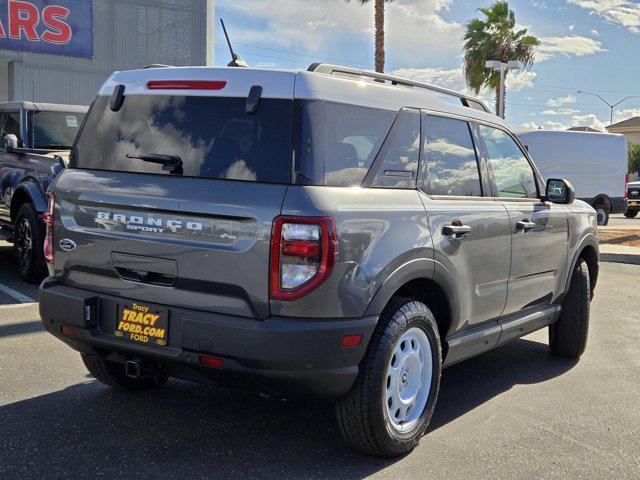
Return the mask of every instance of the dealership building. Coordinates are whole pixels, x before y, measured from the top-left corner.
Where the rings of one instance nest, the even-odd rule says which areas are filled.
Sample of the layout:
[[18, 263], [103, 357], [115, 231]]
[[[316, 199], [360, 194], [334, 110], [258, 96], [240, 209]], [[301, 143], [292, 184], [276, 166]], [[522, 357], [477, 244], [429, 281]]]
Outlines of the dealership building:
[[214, 65], [215, 0], [0, 0], [0, 102], [19, 100], [89, 105], [100, 85], [113, 71], [141, 68], [151, 64], [182, 65]]

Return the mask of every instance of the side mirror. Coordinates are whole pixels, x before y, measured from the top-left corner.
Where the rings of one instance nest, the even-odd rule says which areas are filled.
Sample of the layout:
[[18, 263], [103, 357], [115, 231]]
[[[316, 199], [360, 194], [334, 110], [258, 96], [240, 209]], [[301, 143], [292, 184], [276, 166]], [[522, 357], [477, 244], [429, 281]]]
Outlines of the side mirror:
[[569, 181], [561, 179], [548, 179], [546, 187], [546, 200], [547, 200], [553, 203], [560, 204], [569, 205], [573, 203], [575, 199], [575, 190], [573, 186]]
[[9, 153], [16, 153], [16, 151], [19, 147], [19, 142], [17, 136], [14, 134], [6, 134], [3, 140], [3, 146], [5, 151]]

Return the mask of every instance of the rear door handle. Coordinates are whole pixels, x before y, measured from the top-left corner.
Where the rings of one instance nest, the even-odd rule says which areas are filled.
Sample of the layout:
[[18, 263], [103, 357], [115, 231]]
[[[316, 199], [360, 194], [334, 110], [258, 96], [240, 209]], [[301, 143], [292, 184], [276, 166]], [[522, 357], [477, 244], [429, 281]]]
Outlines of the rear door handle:
[[524, 220], [517, 222], [517, 230], [520, 230], [526, 232], [532, 230], [536, 227], [536, 223], [534, 222], [529, 221], [528, 219], [524, 219]]
[[445, 226], [443, 228], [443, 235], [449, 237], [457, 239], [461, 239], [468, 235], [472, 230], [470, 226], [464, 225], [460, 222], [455, 222], [451, 225]]

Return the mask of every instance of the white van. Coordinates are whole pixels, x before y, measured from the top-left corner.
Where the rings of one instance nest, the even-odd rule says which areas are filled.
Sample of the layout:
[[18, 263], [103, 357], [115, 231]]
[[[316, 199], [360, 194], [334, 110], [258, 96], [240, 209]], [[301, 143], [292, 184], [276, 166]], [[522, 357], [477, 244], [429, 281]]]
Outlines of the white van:
[[625, 193], [626, 175], [628, 171], [628, 150], [626, 136], [618, 134], [592, 133], [568, 131], [550, 131], [536, 130], [519, 134], [519, 136], [528, 149], [545, 180], [549, 178], [559, 178], [568, 179], [575, 187], [577, 197], [593, 206], [598, 214], [598, 222], [600, 226], [607, 225], [611, 213], [624, 213], [627, 208]]

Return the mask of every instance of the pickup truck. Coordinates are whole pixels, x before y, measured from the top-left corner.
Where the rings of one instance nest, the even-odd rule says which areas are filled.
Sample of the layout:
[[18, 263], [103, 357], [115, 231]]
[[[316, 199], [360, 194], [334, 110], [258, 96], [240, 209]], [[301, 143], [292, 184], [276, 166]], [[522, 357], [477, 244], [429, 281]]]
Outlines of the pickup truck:
[[65, 105], [23, 102], [0, 103], [0, 239], [13, 243], [19, 273], [22, 280], [31, 283], [39, 283], [46, 275], [46, 265], [43, 251], [44, 229], [42, 214], [47, 208], [46, 191], [51, 181], [66, 164], [77, 133], [88, 109], [84, 106]]

